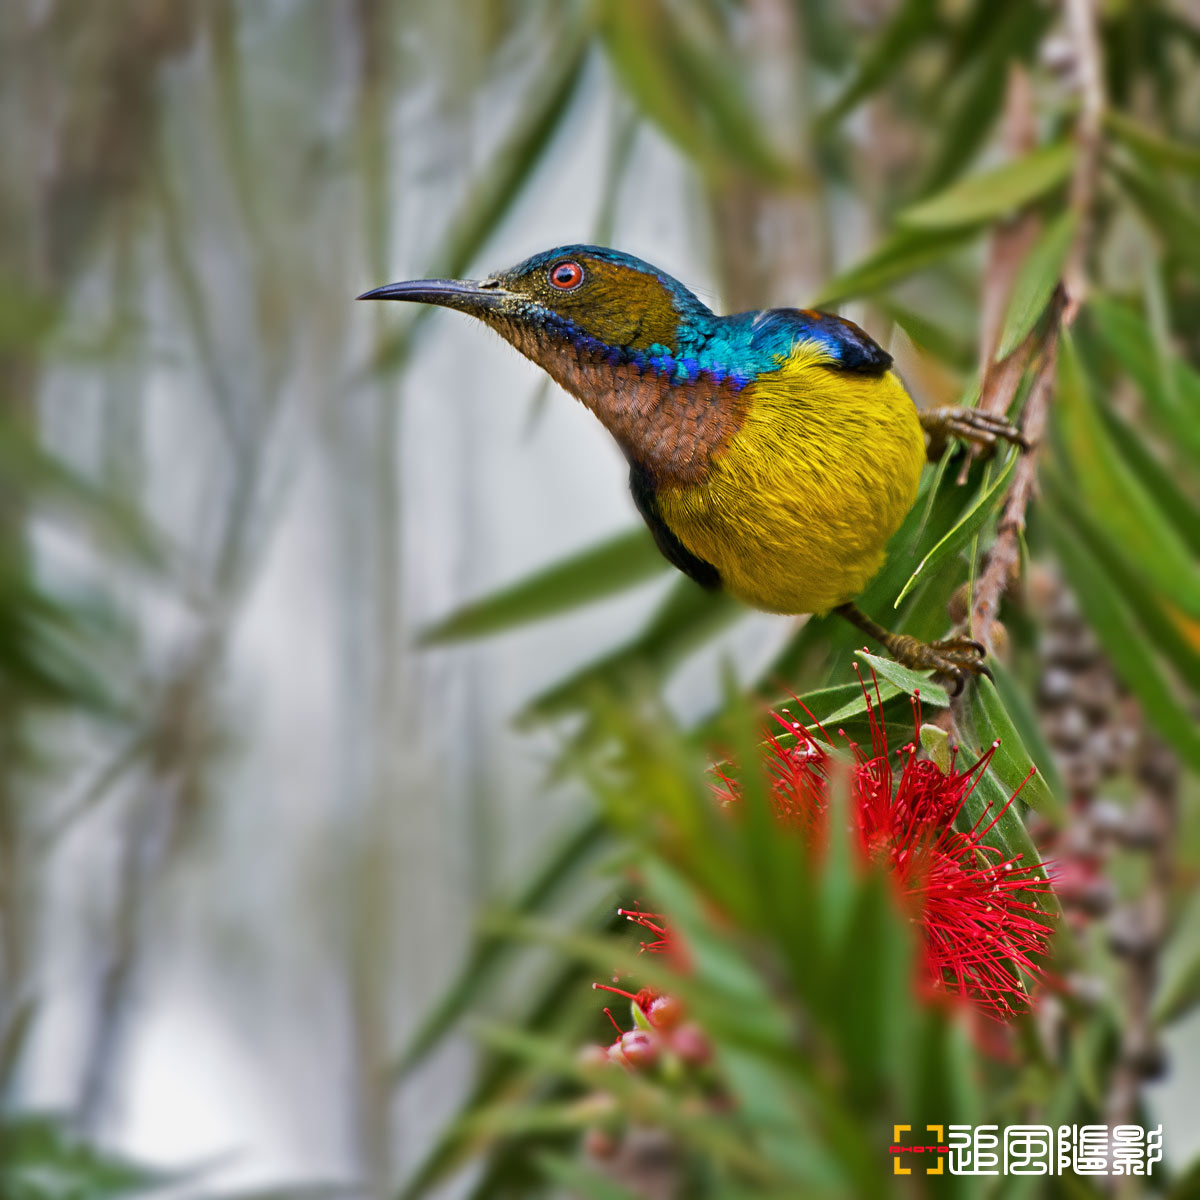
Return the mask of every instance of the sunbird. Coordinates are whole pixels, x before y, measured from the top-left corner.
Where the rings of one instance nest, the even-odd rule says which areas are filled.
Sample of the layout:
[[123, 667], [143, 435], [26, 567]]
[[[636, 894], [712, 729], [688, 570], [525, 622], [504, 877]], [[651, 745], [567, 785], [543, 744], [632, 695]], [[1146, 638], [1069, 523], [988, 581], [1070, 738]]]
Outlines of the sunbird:
[[939, 453], [953, 436], [990, 446], [999, 438], [1025, 444], [1009, 421], [965, 407], [918, 410], [892, 366], [892, 357], [855, 324], [834, 314], [786, 307], [718, 316], [677, 280], [647, 262], [610, 248], [580, 244], [554, 248], [482, 280], [426, 279], [394, 283], [366, 292], [359, 299], [410, 301], [460, 310], [483, 321], [593, 412], [617, 442], [629, 463], [632, 498], [666, 560], [704, 587], [725, 589], [755, 609], [788, 614], [839, 612], [906, 666], [950, 676], [960, 689], [966, 676], [984, 671], [984, 646], [962, 635], [931, 643], [887, 631], [852, 603], [883, 565], [887, 543], [916, 501], [927, 448]]

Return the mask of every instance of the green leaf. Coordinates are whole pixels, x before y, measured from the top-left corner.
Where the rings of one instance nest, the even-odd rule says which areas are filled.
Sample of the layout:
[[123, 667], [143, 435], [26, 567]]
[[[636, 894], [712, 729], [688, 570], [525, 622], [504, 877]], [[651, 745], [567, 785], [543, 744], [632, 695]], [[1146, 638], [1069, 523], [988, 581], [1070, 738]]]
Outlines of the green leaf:
[[1020, 797], [1032, 808], [1056, 821], [1061, 821], [1065, 811], [1063, 800], [1052, 792], [1039, 768], [1026, 780], [1031, 767], [1038, 768], [1030, 756], [992, 681], [982, 676], [970, 690], [968, 701], [975, 729], [981, 743], [1001, 742], [992, 760], [991, 768], [1010, 794], [1021, 788]]
[[947, 60], [944, 75], [935, 82], [936, 101], [947, 117], [938, 134], [936, 155], [917, 193], [922, 196], [946, 185], [972, 159], [988, 138], [1005, 99], [1007, 77], [1013, 62], [1028, 59], [1052, 13], [1040, 6], [1016, 2], [1003, 5], [975, 5], [973, 15], [977, 20], [969, 30], [966, 22], [959, 25], [958, 52]]
[[1200, 692], [1200, 624], [1167, 603], [1153, 588], [1105, 526], [1096, 521], [1088, 510], [1053, 468], [1046, 468], [1042, 477], [1046, 495], [1081, 545], [1090, 553], [1113, 587], [1128, 606], [1132, 615], [1179, 674], [1194, 691]]
[[1039, 776], [1043, 776], [1047, 787], [1057, 803], [1067, 794], [1053, 755], [1042, 733], [1038, 715], [1033, 709], [1027, 689], [1017, 682], [1004, 662], [993, 657], [989, 663], [996, 691], [1008, 717], [1012, 722], [1023, 744], [1038, 768]]
[[1162, 961], [1158, 984], [1153, 1003], [1152, 1016], [1156, 1025], [1164, 1026], [1185, 1016], [1200, 1005], [1200, 892], [1193, 892], [1187, 899], [1182, 912], [1174, 924]]
[[901, 212], [896, 220], [903, 226], [915, 229], [942, 229], [982, 223], [1011, 214], [1063, 183], [1069, 177], [1075, 158], [1074, 147], [1068, 143], [1057, 143], [1034, 151], [1001, 167], [960, 181], [944, 191]]
[[710, 175], [720, 176], [733, 164], [761, 179], [778, 184], [795, 175], [794, 165], [785, 162], [763, 134], [763, 121], [755, 110], [733, 44], [712, 40], [707, 46], [697, 35], [697, 24], [678, 20], [671, 7], [658, 0], [600, 0], [598, 27], [613, 68], [640, 110]]
[[932, 569], [963, 549], [978, 533], [1002, 497], [1016, 465], [1019, 456], [1012, 452], [1005, 467], [992, 483], [982, 488], [975, 502], [963, 515], [952, 529], [928, 552], [915, 569], [896, 598], [893, 607], [898, 608], [903, 600], [925, 575], [932, 573]]
[[879, 675], [892, 683], [901, 691], [911, 696], [920, 695], [921, 701], [938, 707], [947, 707], [949, 703], [949, 696], [945, 688], [932, 682], [931, 673], [921, 673], [906, 667], [892, 660], [875, 655], [860, 649], [855, 655]]
[[[570, 112], [585, 74], [584, 66], [593, 33], [589, 20], [569, 19], [557, 44], [553, 46], [512, 127], [487, 165], [461, 193], [465, 200], [430, 259], [430, 275], [461, 276], [526, 187], [536, 178], [535, 166], [543, 157]], [[435, 310], [422, 305], [394, 335], [380, 343], [369, 366], [378, 373], [397, 369], [405, 363], [412, 348], [414, 332]]]
[[1103, 343], [1135, 381], [1163, 430], [1167, 432], [1176, 446], [1190, 455], [1193, 463], [1200, 464], [1200, 424], [1194, 417], [1200, 406], [1200, 375], [1179, 358], [1163, 362], [1153, 333], [1143, 316], [1128, 305], [1103, 296], [1095, 296], [1089, 300], [1087, 312]]
[[1064, 333], [1060, 354], [1056, 422], [1082, 500], [1161, 592], [1192, 618], [1200, 618], [1200, 568], [1182, 538], [1177, 534], [1120, 456], [1097, 412], [1092, 394], [1070, 335]]
[[152, 1169], [131, 1159], [108, 1152], [77, 1136], [65, 1117], [38, 1114], [0, 1120], [0, 1196], [20, 1200], [44, 1197], [85, 1197], [89, 1200], [118, 1200], [156, 1190], [185, 1178], [181, 1172], [169, 1173]]
[[821, 124], [830, 126], [886, 82], [903, 64], [905, 60], [937, 27], [937, 5], [935, 0], [904, 0], [896, 9], [886, 28], [880, 34], [866, 42], [866, 52], [856, 73], [833, 104], [818, 118]]
[[599, 1175], [576, 1160], [559, 1155], [542, 1154], [537, 1157], [537, 1162], [547, 1176], [556, 1184], [569, 1190], [573, 1196], [585, 1197], [589, 1200], [639, 1200], [640, 1193], [631, 1192], [610, 1179]]
[[1200, 219], [1193, 210], [1175, 197], [1165, 184], [1169, 181], [1148, 178], [1141, 170], [1129, 170], [1113, 163], [1111, 168], [1126, 192], [1140, 210], [1150, 231], [1160, 240], [1168, 257], [1181, 259], [1193, 271], [1200, 271]]
[[1003, 359], [1019, 346], [1039, 321], [1057, 286], [1078, 225], [1077, 215], [1073, 209], [1067, 209], [1051, 224], [1044, 229], [1023, 264], [1014, 285], [996, 358]]
[[561, 716], [586, 705], [588, 699], [600, 692], [624, 689], [639, 678], [662, 681], [685, 656], [745, 613], [745, 607], [724, 591], [707, 591], [688, 579], [679, 579], [647, 626], [631, 641], [596, 660], [533, 699], [517, 716], [518, 724], [523, 725]]
[[1118, 677], [1139, 699], [1162, 734], [1195, 769], [1200, 769], [1200, 736], [1186, 703], [1178, 697], [1160, 668], [1152, 646], [1132, 618], [1104, 572], [1050, 506], [1041, 510], [1043, 523], [1086, 618], [1096, 631], [1112, 662]]
[[1200, 177], [1200, 149], [1171, 140], [1122, 112], [1109, 107], [1105, 112], [1104, 119], [1107, 130], [1152, 168], [1178, 170]]
[[1110, 437], [1144, 489], [1194, 555], [1200, 558], [1200, 507], [1177, 486], [1169, 464], [1158, 457], [1147, 447], [1145, 439], [1135, 427], [1107, 406], [1100, 411]]
[[942, 260], [974, 238], [976, 230], [951, 228], [931, 230], [900, 230], [893, 233], [869, 256], [836, 276], [826, 284], [813, 302], [815, 308], [828, 308], [858, 296], [871, 295]]
[[638, 527], [580, 552], [467, 605], [422, 632], [421, 644], [438, 644], [489, 636], [577, 608], [630, 588], [667, 570], [668, 566], [645, 527]]
[[[397, 1085], [437, 1048], [463, 1015], [485, 995], [504, 961], [505, 944], [500, 938], [483, 931], [478, 935], [456, 978], [426, 1015], [390, 1069], [393, 1084]], [[542, 910], [567, 886], [575, 882], [587, 864], [608, 842], [604, 825], [597, 816], [591, 815], [556, 841], [542, 862], [530, 871], [527, 884], [503, 910], [515, 916], [528, 916]]]

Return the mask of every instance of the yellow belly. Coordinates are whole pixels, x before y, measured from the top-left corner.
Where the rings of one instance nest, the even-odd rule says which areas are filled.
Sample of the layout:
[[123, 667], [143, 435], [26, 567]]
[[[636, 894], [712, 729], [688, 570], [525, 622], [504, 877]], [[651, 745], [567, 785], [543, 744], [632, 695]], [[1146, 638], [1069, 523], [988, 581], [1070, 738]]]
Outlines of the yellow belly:
[[802, 346], [775, 372], [758, 377], [746, 419], [701, 485], [659, 491], [657, 498], [663, 518], [688, 549], [718, 569], [725, 588], [754, 608], [781, 613], [822, 613], [859, 595], [884, 562], [886, 544], [914, 504], [926, 451], [915, 405], [893, 372], [876, 377], [830, 369]]

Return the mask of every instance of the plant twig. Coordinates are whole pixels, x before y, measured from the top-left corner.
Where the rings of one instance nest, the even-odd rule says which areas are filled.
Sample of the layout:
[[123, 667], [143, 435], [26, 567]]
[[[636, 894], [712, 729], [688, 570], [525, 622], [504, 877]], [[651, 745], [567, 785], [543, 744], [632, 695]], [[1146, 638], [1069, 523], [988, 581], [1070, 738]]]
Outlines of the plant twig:
[[[1025, 510], [1036, 489], [1037, 447], [1045, 427], [1054, 378], [1060, 334], [1073, 323], [1087, 290], [1087, 261], [1094, 221], [1094, 207], [1101, 161], [1104, 100], [1100, 45], [1096, 25], [1095, 0], [1064, 0], [1068, 31], [1076, 57], [1081, 103], [1076, 130], [1077, 154], [1069, 201], [1077, 216], [1076, 234], [1066, 259], [1061, 286], [1051, 302], [1041, 341], [1041, 353], [1022, 421], [1022, 430], [1031, 445], [1019, 461], [1002, 511], [996, 537], [974, 595], [971, 616], [972, 634], [988, 643], [999, 603], [1020, 557], [1020, 536], [1025, 524]], [[986, 372], [980, 406], [991, 412], [1006, 412], [1015, 395], [1030, 355], [1033, 334], [1024, 346]], [[985, 342], [992, 335], [984, 329]]]
[[[1052, 322], [1045, 336], [1038, 365], [1024, 410], [1021, 427], [1030, 446], [1022, 451], [998, 522], [997, 535], [974, 593], [971, 615], [972, 635], [987, 642], [998, 611], [1000, 600], [1020, 559], [1021, 536], [1025, 526], [1025, 512], [1036, 487], [1038, 447], [1045, 429], [1056, 369], [1059, 334], [1058, 315], [1063, 301], [1060, 293], [1052, 303]], [[1013, 382], [1014, 389], [1019, 380], [1019, 374]]]
[[1069, 37], [1074, 50], [1081, 104], [1076, 129], [1077, 153], [1076, 167], [1071, 184], [1070, 203], [1078, 218], [1077, 233], [1064, 267], [1063, 281], [1067, 291], [1067, 304], [1063, 316], [1063, 325], [1070, 326], [1086, 296], [1088, 284], [1087, 257], [1090, 245], [1101, 158], [1105, 98], [1103, 84], [1102, 55], [1096, 23], [1096, 0], [1064, 0]]

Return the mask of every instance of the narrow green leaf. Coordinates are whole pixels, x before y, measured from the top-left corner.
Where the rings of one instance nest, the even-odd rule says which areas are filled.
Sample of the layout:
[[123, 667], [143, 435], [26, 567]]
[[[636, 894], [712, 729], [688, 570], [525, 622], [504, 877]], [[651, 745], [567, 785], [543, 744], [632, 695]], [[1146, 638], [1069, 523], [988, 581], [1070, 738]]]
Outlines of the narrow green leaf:
[[1050, 507], [1041, 509], [1043, 522], [1085, 615], [1096, 631], [1109, 656], [1120, 679], [1140, 700], [1163, 735], [1195, 769], [1200, 769], [1200, 734], [1186, 704], [1177, 697], [1160, 667], [1153, 649], [1142, 631], [1133, 620], [1103, 571]]
[[[458, 275], [464, 272], [523, 191], [536, 176], [534, 168], [571, 111], [585, 73], [583, 68], [591, 42], [592, 28], [588, 20], [571, 18], [566, 24], [558, 44], [551, 48], [545, 69], [540, 72], [514, 124], [492, 158], [470, 186], [463, 191], [464, 201], [430, 260], [430, 275]], [[368, 367], [381, 373], [402, 367], [412, 349], [414, 332], [434, 310], [422, 305], [394, 334], [379, 345]]]
[[639, 1194], [629, 1191], [609, 1178], [597, 1174], [577, 1160], [554, 1154], [542, 1154], [537, 1157], [537, 1162], [545, 1174], [558, 1186], [569, 1189], [572, 1195], [593, 1200], [639, 1200]]
[[622, 688], [639, 677], [662, 681], [687, 654], [744, 614], [746, 609], [728, 593], [706, 591], [688, 579], [680, 579], [668, 594], [659, 610], [643, 630], [631, 641], [596, 660], [533, 699], [517, 716], [518, 724], [528, 724], [562, 715], [579, 708], [598, 692]]
[[850, 111], [900, 69], [906, 59], [937, 26], [937, 5], [934, 0], [902, 0], [884, 31], [866, 42], [866, 51], [858, 70], [837, 99], [819, 119], [823, 125], [832, 124]]
[[767, 182], [780, 183], [796, 175], [794, 165], [786, 163], [763, 134], [763, 122], [754, 108], [734, 47], [730, 43], [705, 45], [694, 28], [679, 19], [662, 0], [602, 0], [597, 6], [600, 33], [614, 69], [643, 113], [710, 175], [726, 174], [731, 163]]
[[[484, 997], [504, 959], [505, 946], [502, 940], [486, 932], [479, 933], [456, 978], [426, 1015], [390, 1068], [392, 1083], [397, 1085], [433, 1052], [467, 1012]], [[544, 860], [530, 871], [527, 883], [504, 909], [515, 916], [528, 916], [540, 911], [571, 882], [576, 880], [586, 865], [608, 842], [605, 826], [599, 817], [592, 815], [566, 833], [551, 847]]]
[[1095, 296], [1089, 300], [1087, 312], [1103, 343], [1137, 384], [1153, 414], [1178, 448], [1188, 453], [1195, 464], [1200, 464], [1200, 422], [1196, 422], [1196, 412], [1200, 410], [1200, 375], [1178, 357], [1165, 365], [1161, 360], [1153, 333], [1143, 316], [1128, 305], [1103, 296]]
[[1161, 242], [1167, 256], [1185, 262], [1192, 271], [1200, 271], [1200, 218], [1190, 207], [1179, 200], [1166, 185], [1168, 181], [1148, 178], [1143, 171], [1126, 169], [1115, 164], [1110, 167], [1125, 191], [1141, 211], [1148, 227]]
[[421, 633], [422, 645], [438, 644], [490, 636], [589, 604], [629, 588], [666, 571], [669, 565], [656, 547], [648, 530], [642, 526], [590, 547], [457, 610]]
[[1115, 413], [1109, 405], [1099, 410], [1110, 437], [1142, 486], [1194, 555], [1200, 558], [1200, 507], [1178, 487], [1168, 464], [1159, 458], [1147, 447], [1145, 439], [1133, 425]]
[[936, 229], [976, 224], [1009, 215], [1065, 182], [1073, 166], [1075, 155], [1074, 147], [1068, 143], [1057, 143], [1034, 151], [1003, 166], [960, 181], [942, 192], [903, 211], [896, 220], [903, 226], [916, 229]]
[[949, 703], [949, 696], [945, 688], [932, 682], [931, 674], [915, 671], [889, 659], [874, 655], [864, 650], [858, 650], [855, 655], [879, 675], [893, 684], [901, 691], [911, 696], [919, 694], [922, 702], [938, 707], [947, 707]]
[[1039, 775], [1044, 777], [1046, 785], [1058, 804], [1067, 793], [1056, 765], [1054, 756], [1042, 733], [1038, 715], [1033, 709], [1027, 689], [1018, 684], [1007, 666], [1001, 660], [993, 658], [989, 663], [996, 691], [1007, 715], [1014, 725], [1023, 744], [1038, 768]]
[[1164, 601], [1114, 538], [1108, 528], [1095, 520], [1088, 509], [1064, 482], [1059, 472], [1049, 467], [1042, 476], [1046, 496], [1070, 528], [1073, 535], [1092, 557], [1109, 582], [1131, 611], [1131, 615], [1148, 635], [1185, 682], [1200, 695], [1200, 624]]
[[[1023, 865], [1041, 866], [1040, 855], [1022, 820], [1016, 803], [1010, 803], [1012, 793], [989, 766], [979, 778], [975, 788], [964, 803], [963, 823], [969, 826], [978, 826], [985, 843], [994, 847], [1008, 858], [1019, 858]], [[1057, 897], [1051, 888], [1032, 893], [1032, 898], [1048, 916], [1057, 917], [1062, 914]]]
[[1055, 408], [1056, 420], [1080, 496], [1160, 591], [1188, 615], [1200, 619], [1200, 569], [1182, 538], [1173, 529], [1116, 450], [1096, 410], [1096, 405], [1070, 335], [1063, 336], [1059, 362], [1058, 402]]
[[[975, 729], [981, 743], [1001, 742], [990, 767], [1010, 794], [1021, 788], [1020, 795], [1026, 804], [1048, 817], [1060, 822], [1065, 812], [1062, 798], [1053, 793], [1037, 764], [1033, 762], [992, 681], [982, 676], [970, 691], [968, 700]], [[1026, 780], [1030, 767], [1035, 767], [1035, 773]]]
[[932, 355], [957, 370], [966, 371], [974, 367], [975, 349], [969, 340], [930, 320], [927, 314], [913, 310], [888, 297], [880, 297], [876, 302], [889, 318], [901, 327], [917, 348]]
[[955, 526], [928, 552], [915, 569], [896, 598], [893, 607], [898, 608], [904, 599], [923, 577], [948, 558], [957, 553], [982, 529], [984, 524], [1002, 498], [1019, 456], [1014, 452], [997, 478], [989, 485], [983, 488], [975, 502], [963, 515]]
[[1141, 158], [1148, 166], [1160, 169], [1179, 170], [1200, 178], [1200, 150], [1195, 147], [1171, 140], [1124, 113], [1112, 108], [1106, 110], [1104, 120], [1109, 132]]
[[1153, 1003], [1152, 1013], [1155, 1024], [1164, 1026], [1183, 1017], [1200, 1005], [1200, 892], [1192, 891], [1174, 925], [1162, 960], [1160, 977]]
[[996, 358], [1003, 359], [1019, 346], [1034, 328], [1044, 312], [1057, 286], [1078, 225], [1077, 215], [1073, 209], [1067, 209], [1052, 223], [1044, 229], [1023, 264], [1014, 285]]
[[941, 228], [932, 230], [899, 230], [893, 233], [870, 255], [827, 282], [812, 304], [819, 308], [828, 308], [858, 296], [871, 295], [942, 260], [974, 238], [977, 232], [972, 229]]

